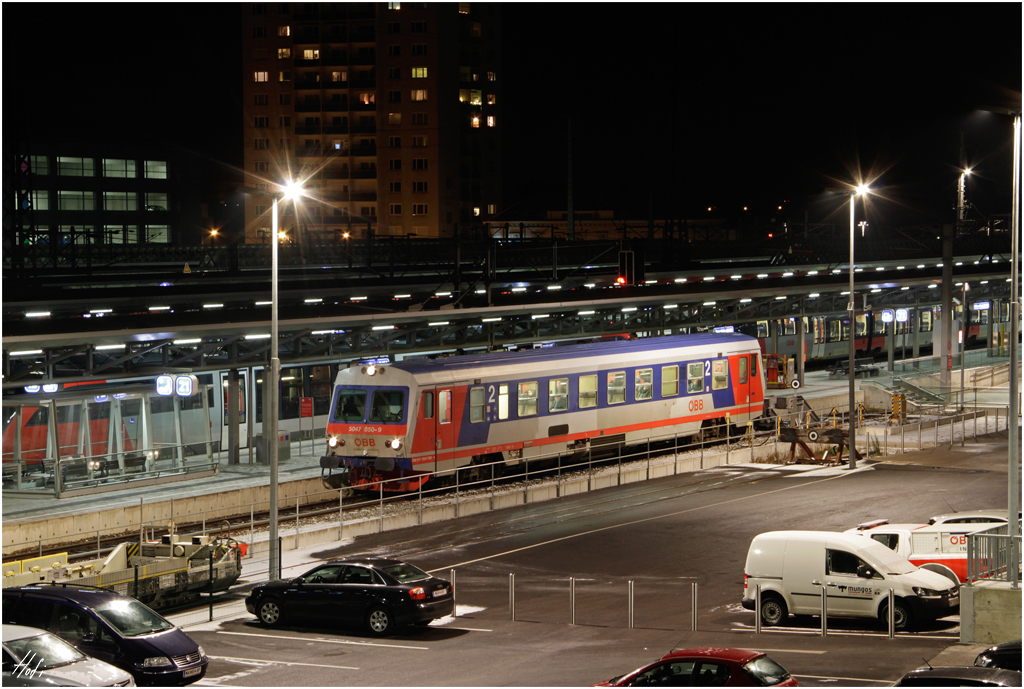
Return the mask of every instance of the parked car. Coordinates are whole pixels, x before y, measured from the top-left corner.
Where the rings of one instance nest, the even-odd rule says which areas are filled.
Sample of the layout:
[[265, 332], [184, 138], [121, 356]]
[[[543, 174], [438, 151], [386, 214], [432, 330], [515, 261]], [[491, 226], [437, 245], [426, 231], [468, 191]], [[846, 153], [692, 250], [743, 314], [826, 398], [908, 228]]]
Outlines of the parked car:
[[937, 515], [928, 520], [928, 525], [949, 524], [988, 524], [995, 525], [1008, 523], [1008, 511], [1004, 509], [983, 509], [979, 510], [958, 512]]
[[957, 614], [960, 606], [959, 585], [942, 575], [919, 568], [875, 540], [852, 534], [817, 531], [776, 531], [759, 534], [751, 541], [745, 566], [742, 606], [750, 611], [756, 608], [756, 586], [761, 585], [760, 614], [763, 623], [772, 626], [784, 623], [790, 614], [820, 615], [824, 587], [828, 616], [888, 619], [888, 589], [894, 589], [893, 611], [895, 628], [902, 631], [912, 629], [916, 620], [931, 620]]
[[970, 666], [963, 667], [926, 667], [918, 669], [906, 674], [892, 686], [911, 686], [930, 687], [953, 686], [959, 687], [966, 686], [1013, 686], [1018, 687], [1022, 686], [1022, 674], [1015, 671], [997, 668]]
[[1021, 639], [1002, 643], [991, 647], [979, 654], [974, 662], [975, 666], [990, 667], [1021, 671], [1022, 647]]
[[3, 624], [2, 629], [3, 657], [2, 686], [78, 686], [127, 687], [136, 686], [133, 677], [122, 669], [84, 654], [52, 633], [37, 628]]
[[454, 613], [454, 594], [451, 582], [433, 576], [408, 563], [385, 558], [357, 558], [326, 562], [291, 580], [279, 580], [257, 585], [246, 599], [246, 608], [266, 626], [274, 626], [285, 623], [339, 624], [364, 627], [373, 636], [385, 636], [401, 626], [428, 623], [433, 620]]
[[643, 686], [647, 685], [670, 686], [798, 686], [797, 681], [780, 665], [763, 652], [721, 647], [698, 647], [671, 652], [655, 662], [630, 672], [591, 686]]
[[209, 661], [203, 649], [178, 627], [135, 599], [106, 589], [85, 586], [40, 584], [32, 586], [3, 588], [2, 623], [30, 626], [50, 631], [82, 652], [118, 667], [131, 674], [138, 685], [187, 685], [201, 679], [205, 674]]

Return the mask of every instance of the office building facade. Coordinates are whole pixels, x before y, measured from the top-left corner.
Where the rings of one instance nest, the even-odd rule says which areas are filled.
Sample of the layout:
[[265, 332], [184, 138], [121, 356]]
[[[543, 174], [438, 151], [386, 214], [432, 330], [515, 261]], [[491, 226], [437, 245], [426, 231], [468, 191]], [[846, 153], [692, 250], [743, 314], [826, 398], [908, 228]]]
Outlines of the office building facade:
[[242, 5], [244, 149], [246, 189], [246, 243], [263, 243], [270, 235], [273, 194], [287, 179], [302, 180], [306, 195], [297, 205], [280, 204], [279, 229], [293, 241], [317, 243], [386, 236], [449, 237], [484, 232], [483, 223], [501, 208], [501, 120], [500, 6], [494, 3], [255, 3]]

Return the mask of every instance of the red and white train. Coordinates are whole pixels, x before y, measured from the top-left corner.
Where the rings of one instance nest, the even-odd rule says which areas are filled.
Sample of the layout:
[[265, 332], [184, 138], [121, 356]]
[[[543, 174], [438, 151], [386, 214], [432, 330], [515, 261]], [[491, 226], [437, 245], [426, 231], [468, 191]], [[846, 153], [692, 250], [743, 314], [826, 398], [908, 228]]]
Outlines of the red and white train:
[[508, 465], [536, 459], [639, 444], [654, 436], [703, 436], [729, 425], [744, 425], [764, 414], [766, 384], [758, 341], [745, 335], [705, 333], [410, 361], [381, 366], [363, 365], [341, 370], [336, 377], [327, 427], [328, 453], [320, 459], [325, 484], [332, 488], [363, 487], [399, 492], [416, 490], [433, 474], [471, 465], [503, 461]]

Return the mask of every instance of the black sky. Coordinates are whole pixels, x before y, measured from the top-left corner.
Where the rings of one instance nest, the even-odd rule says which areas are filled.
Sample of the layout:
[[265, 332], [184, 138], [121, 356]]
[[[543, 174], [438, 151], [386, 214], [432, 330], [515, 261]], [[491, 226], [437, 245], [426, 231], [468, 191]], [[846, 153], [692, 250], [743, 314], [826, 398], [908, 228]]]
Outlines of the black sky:
[[[848, 181], [857, 173], [876, 175], [892, 200], [875, 208], [905, 222], [950, 222], [962, 132], [968, 160], [979, 165], [969, 193], [986, 214], [1009, 211], [1010, 118], [977, 114], [975, 106], [1021, 96], [1021, 3], [868, 4], [512, 3], [502, 4], [505, 203], [507, 218], [566, 205], [568, 123], [571, 118], [575, 209], [612, 209], [620, 216], [693, 216], [710, 205], [728, 214], [743, 204], [762, 209], [818, 193], [834, 179]], [[109, 139], [168, 140], [200, 150], [212, 160], [239, 166], [242, 154], [241, 49], [240, 12], [249, 5], [126, 3], [108, 5], [3, 3], [5, 141], [19, 128]]]

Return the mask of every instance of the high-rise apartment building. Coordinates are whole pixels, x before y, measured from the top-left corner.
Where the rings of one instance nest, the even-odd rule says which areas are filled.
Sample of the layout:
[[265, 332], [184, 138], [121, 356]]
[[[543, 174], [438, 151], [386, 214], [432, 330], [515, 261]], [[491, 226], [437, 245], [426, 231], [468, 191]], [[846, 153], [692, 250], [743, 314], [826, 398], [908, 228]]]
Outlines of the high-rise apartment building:
[[347, 231], [355, 238], [380, 235], [444, 237], [483, 231], [482, 224], [501, 208], [501, 104], [500, 5], [492, 3], [255, 3], [243, 5], [243, 101], [246, 186], [251, 190], [246, 203], [246, 242], [263, 242], [269, 238], [274, 186], [288, 179], [302, 179], [310, 197], [300, 201], [296, 217], [289, 202], [281, 207], [280, 227], [287, 232], [296, 226], [310, 241], [339, 241]]

